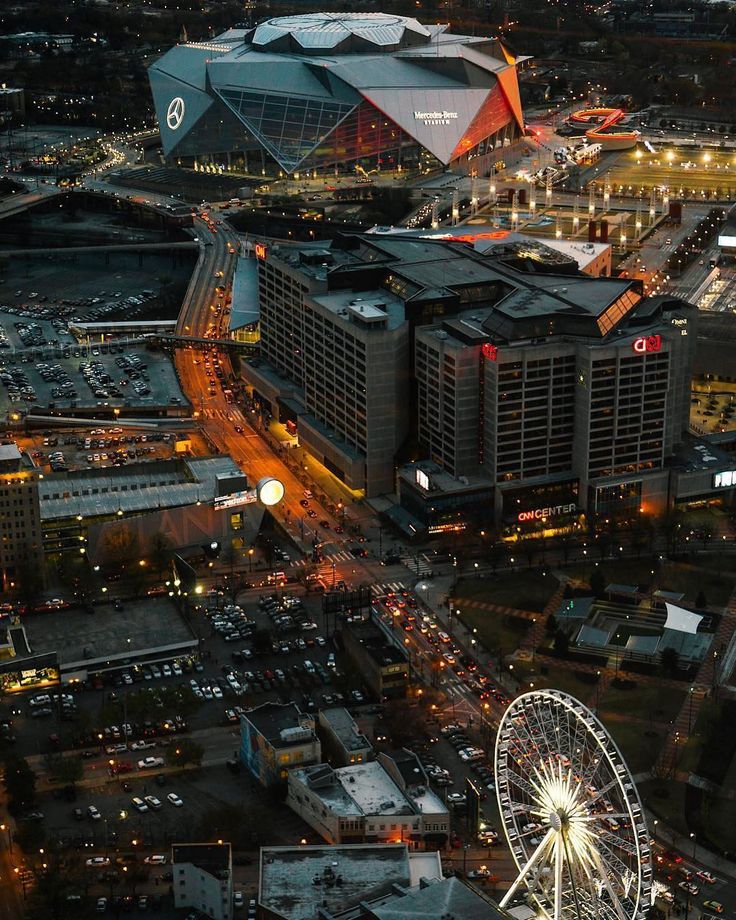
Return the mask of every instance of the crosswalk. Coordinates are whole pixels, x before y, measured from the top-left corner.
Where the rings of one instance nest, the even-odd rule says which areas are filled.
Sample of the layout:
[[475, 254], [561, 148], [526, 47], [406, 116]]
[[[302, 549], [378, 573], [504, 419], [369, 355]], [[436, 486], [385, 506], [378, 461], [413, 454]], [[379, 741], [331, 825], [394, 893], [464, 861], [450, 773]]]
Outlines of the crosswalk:
[[371, 591], [376, 598], [380, 598], [384, 597], [390, 593], [397, 593], [407, 589], [402, 582], [394, 582], [390, 582], [371, 585]]
[[[346, 551], [340, 551], [333, 553], [324, 555], [319, 567], [324, 567], [325, 565], [349, 561], [355, 561], [355, 557], [350, 553]], [[315, 564], [309, 558], [302, 558], [293, 562], [293, 567], [308, 566]]]
[[408, 568], [413, 573], [420, 577], [429, 575], [433, 572], [433, 567], [426, 554], [420, 554], [415, 556], [406, 554], [401, 556], [402, 564]]

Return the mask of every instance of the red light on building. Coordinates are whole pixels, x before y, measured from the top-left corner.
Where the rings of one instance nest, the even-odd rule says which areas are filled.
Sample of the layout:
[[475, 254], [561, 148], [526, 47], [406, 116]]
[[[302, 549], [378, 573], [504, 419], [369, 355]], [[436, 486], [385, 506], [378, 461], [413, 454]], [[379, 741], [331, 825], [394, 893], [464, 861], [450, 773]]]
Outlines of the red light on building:
[[496, 346], [491, 343], [484, 343], [482, 346], [482, 353], [484, 357], [488, 360], [495, 361], [497, 360], [497, 354], [498, 350]]
[[638, 354], [659, 352], [661, 349], [662, 340], [660, 335], [653, 335], [649, 336], [643, 336], [636, 339], [632, 345], [632, 350]]
[[267, 246], [263, 243], [256, 243], [254, 247], [255, 254], [256, 258], [262, 260], [266, 260], [267, 256]]

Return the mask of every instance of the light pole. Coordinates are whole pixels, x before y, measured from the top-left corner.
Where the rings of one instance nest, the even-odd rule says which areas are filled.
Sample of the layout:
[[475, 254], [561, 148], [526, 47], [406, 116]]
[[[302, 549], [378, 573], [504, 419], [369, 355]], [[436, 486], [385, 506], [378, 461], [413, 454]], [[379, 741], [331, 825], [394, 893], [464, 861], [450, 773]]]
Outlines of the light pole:
[[694, 688], [692, 685], [689, 689], [689, 703], [688, 726], [688, 740], [691, 732], [692, 722], [692, 714], [693, 702]]

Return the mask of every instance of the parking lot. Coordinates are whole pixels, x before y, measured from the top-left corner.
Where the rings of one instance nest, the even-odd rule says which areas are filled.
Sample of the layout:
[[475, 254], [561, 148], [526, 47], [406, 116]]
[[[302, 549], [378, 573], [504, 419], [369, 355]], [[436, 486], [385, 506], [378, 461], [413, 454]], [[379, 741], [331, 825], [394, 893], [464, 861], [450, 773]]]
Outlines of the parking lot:
[[86, 335], [75, 323], [134, 320], [152, 316], [162, 319], [175, 308], [175, 289], [186, 281], [189, 269], [162, 255], [148, 255], [142, 260], [132, 253], [99, 254], [89, 253], [81, 255], [12, 259], [0, 280], [0, 414], [36, 405], [61, 408], [88, 408], [97, 406], [174, 405], [185, 402], [169, 359], [160, 353], [144, 352], [142, 344], [88, 343]]

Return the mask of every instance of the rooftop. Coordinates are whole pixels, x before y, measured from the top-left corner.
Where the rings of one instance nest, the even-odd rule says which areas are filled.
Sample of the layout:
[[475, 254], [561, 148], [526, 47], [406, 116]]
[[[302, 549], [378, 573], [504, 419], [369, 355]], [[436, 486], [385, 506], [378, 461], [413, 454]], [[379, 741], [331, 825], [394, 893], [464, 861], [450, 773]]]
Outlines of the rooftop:
[[253, 725], [257, 732], [263, 736], [274, 747], [289, 747], [295, 744], [314, 738], [314, 721], [310, 716], [302, 713], [294, 703], [281, 704], [272, 702], [267, 702], [255, 708], [247, 711], [244, 717]]
[[115, 610], [112, 604], [96, 605], [93, 616], [80, 608], [65, 609], [59, 614], [30, 613], [23, 617], [23, 625], [32, 655], [56, 652], [63, 670], [72, 670], [76, 664], [81, 668], [100, 668], [110, 661], [118, 664], [155, 649], [196, 648], [197, 640], [172, 601], [163, 597], [151, 597], [123, 602], [122, 610]]
[[259, 904], [287, 920], [318, 920], [320, 908], [333, 913], [352, 907], [363, 901], [373, 900], [389, 892], [395, 885], [406, 886], [411, 882], [409, 856], [406, 845], [355, 845], [284, 847], [269, 847], [261, 850]]
[[203, 844], [172, 844], [172, 863], [189, 863], [212, 874], [218, 874], [231, 870], [231, 847], [230, 843], [216, 844], [207, 843]]
[[372, 747], [366, 736], [359, 731], [353, 717], [348, 710], [343, 707], [334, 707], [320, 710], [319, 717], [320, 722], [325, 722], [340, 741], [347, 751], [360, 750]]
[[343, 767], [335, 771], [336, 778], [364, 815], [400, 815], [412, 814], [414, 810], [404, 794], [386, 772], [379, 762], [374, 761]]
[[452, 918], [467, 920], [501, 920], [508, 915], [477, 891], [456, 878], [452, 877], [425, 885], [402, 894], [397, 892], [394, 896], [386, 898], [382, 905], [371, 905], [371, 917], [377, 920], [446, 920]]
[[229, 455], [196, 459], [155, 460], [131, 463], [123, 467], [87, 469], [47, 474], [40, 485], [39, 492], [42, 521], [46, 522], [78, 516], [93, 517], [115, 514], [119, 509], [126, 513], [176, 507], [200, 502], [211, 502], [218, 494], [218, 477], [231, 476], [242, 483], [234, 486], [233, 491], [243, 488], [244, 474]]
[[350, 624], [347, 628], [366, 651], [380, 667], [396, 664], [406, 663], [407, 659], [405, 651], [391, 643], [377, 625], [370, 621], [361, 621], [363, 622]]

